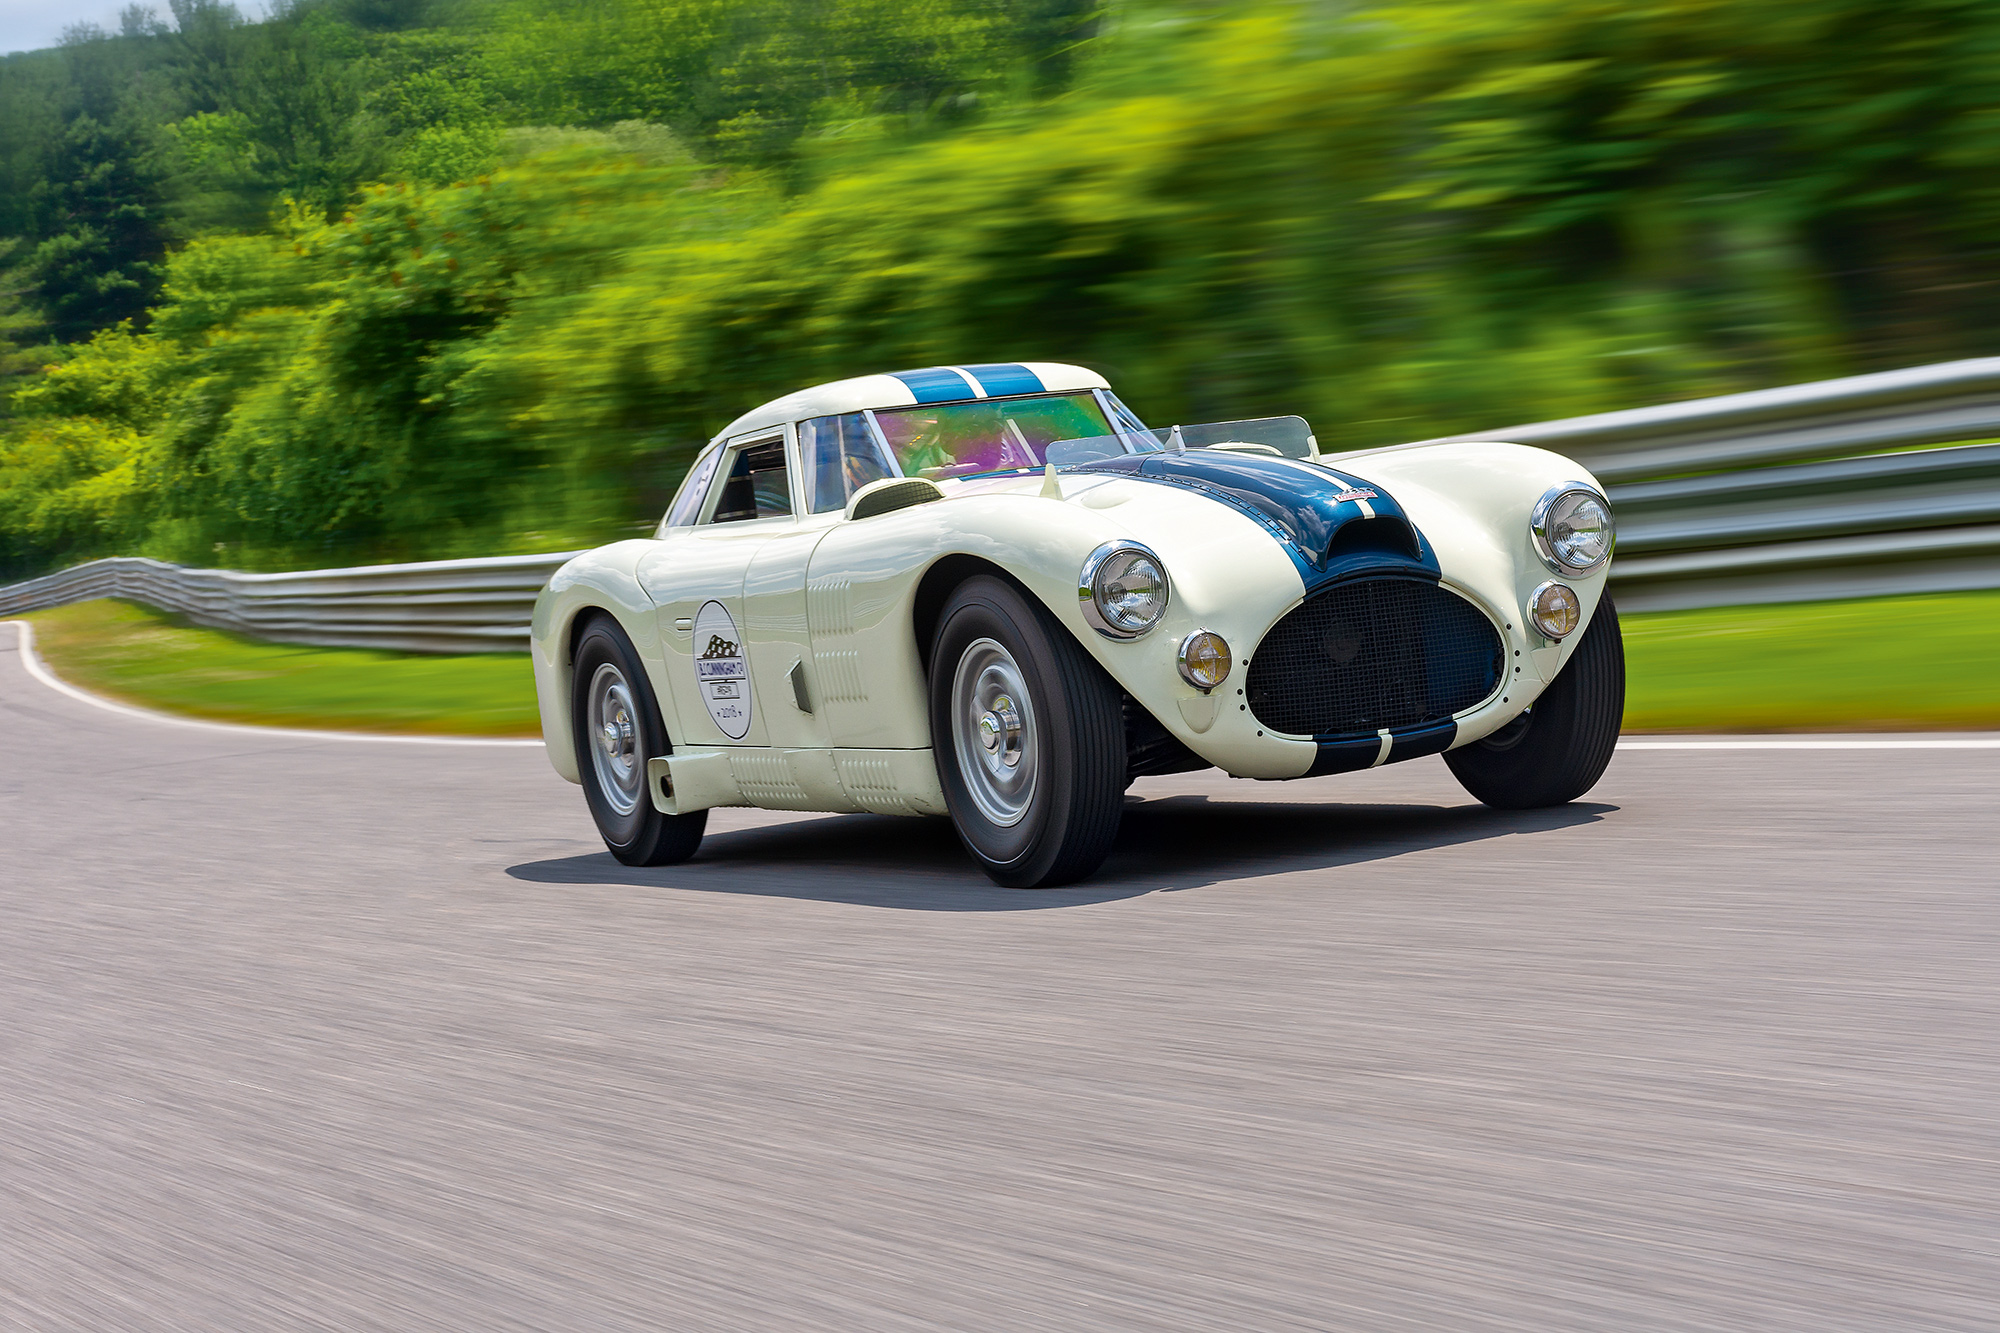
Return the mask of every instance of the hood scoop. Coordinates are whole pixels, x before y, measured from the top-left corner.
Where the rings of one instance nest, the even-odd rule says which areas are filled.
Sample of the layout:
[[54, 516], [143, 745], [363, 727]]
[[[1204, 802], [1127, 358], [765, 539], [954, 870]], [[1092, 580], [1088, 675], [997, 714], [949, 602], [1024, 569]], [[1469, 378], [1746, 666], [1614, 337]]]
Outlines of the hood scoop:
[[1403, 516], [1378, 515], [1374, 517], [1356, 517], [1340, 525], [1335, 531], [1322, 557], [1322, 563], [1329, 564], [1346, 556], [1374, 553], [1395, 556], [1410, 560], [1422, 560], [1422, 545], [1414, 529]]
[[1435, 568], [1422, 539], [1392, 496], [1369, 481], [1321, 465], [1252, 454], [1197, 449], [1188, 451], [1127, 455], [1095, 461], [1065, 470], [1080, 473], [1115, 473], [1199, 490], [1261, 522], [1289, 548], [1311, 583], [1364, 567], [1389, 564]]

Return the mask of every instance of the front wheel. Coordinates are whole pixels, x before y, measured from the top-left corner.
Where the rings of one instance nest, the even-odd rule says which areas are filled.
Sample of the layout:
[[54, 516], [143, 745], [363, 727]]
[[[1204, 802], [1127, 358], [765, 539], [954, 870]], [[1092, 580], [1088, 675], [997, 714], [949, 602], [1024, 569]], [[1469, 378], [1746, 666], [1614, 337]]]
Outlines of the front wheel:
[[1126, 758], [1121, 697], [1105, 672], [1066, 631], [1011, 584], [983, 575], [960, 585], [942, 610], [930, 661], [930, 713], [937, 766], [951, 816], [964, 845], [990, 877], [1004, 886], [1034, 888], [1073, 882], [1094, 872], [1109, 852], [1122, 819]]
[[1445, 762], [1468, 792], [1486, 805], [1506, 809], [1529, 809], [1558, 805], [1577, 799], [1593, 787], [1611, 761], [1621, 728], [1625, 693], [1625, 665], [1617, 611], [1607, 590], [1570, 661], [1533, 706], [1519, 718], [1488, 737], [1444, 754]]
[[693, 854], [704, 835], [707, 811], [671, 817], [654, 807], [647, 785], [647, 759], [672, 753], [663, 721], [634, 646], [616, 622], [601, 615], [584, 630], [575, 650], [572, 695], [572, 729], [579, 772], [589, 809], [609, 852], [622, 863], [641, 867], [679, 863]]

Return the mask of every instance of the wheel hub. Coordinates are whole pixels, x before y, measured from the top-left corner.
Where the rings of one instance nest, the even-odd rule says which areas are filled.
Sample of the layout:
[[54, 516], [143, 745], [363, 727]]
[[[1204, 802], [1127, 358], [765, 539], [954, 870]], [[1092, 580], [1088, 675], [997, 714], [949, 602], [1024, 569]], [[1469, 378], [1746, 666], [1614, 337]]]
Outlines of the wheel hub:
[[992, 707], [979, 718], [978, 729], [980, 743], [987, 752], [1009, 768], [1018, 767], [1021, 759], [1022, 720], [1011, 698], [1003, 694], [994, 699]]
[[1017, 824], [1029, 810], [1037, 786], [1038, 744], [1033, 707], [1023, 671], [1007, 648], [994, 639], [981, 638], [965, 647], [952, 679], [952, 731], [957, 767], [972, 800], [985, 818], [1002, 827]]
[[584, 734], [595, 737], [592, 758], [600, 793], [616, 814], [626, 817], [638, 809], [645, 781], [645, 764], [637, 734], [632, 688], [616, 665], [600, 664], [591, 680], [587, 697], [588, 727]]

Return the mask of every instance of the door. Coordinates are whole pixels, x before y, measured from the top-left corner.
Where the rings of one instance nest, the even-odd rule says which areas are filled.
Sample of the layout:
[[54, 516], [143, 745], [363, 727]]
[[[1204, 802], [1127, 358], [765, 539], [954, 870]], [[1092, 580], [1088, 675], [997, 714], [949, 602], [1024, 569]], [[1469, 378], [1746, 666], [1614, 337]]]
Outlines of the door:
[[695, 525], [678, 532], [640, 562], [636, 575], [657, 606], [667, 674], [683, 734], [671, 737], [674, 745], [770, 745], [767, 715], [776, 703], [791, 711], [792, 699], [758, 687], [756, 648], [749, 635], [744, 594], [746, 576], [762, 548], [796, 531], [783, 430], [744, 437], [725, 446], [710, 494], [702, 498]]
[[831, 747], [826, 691], [813, 663], [806, 594], [808, 566], [813, 550], [842, 515], [835, 513], [810, 517], [765, 541], [752, 557], [745, 575], [743, 626], [749, 646], [748, 668], [763, 715], [767, 744], [786, 749]]

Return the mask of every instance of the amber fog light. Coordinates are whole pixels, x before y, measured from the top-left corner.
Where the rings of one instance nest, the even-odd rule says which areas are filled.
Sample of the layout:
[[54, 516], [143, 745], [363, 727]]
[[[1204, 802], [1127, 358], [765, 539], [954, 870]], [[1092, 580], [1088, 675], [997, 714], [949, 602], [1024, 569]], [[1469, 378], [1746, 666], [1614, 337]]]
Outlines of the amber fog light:
[[1570, 588], [1560, 582], [1548, 581], [1540, 585], [1533, 594], [1529, 603], [1530, 616], [1537, 629], [1548, 638], [1560, 640], [1575, 630], [1581, 619], [1581, 607], [1577, 594]]
[[1219, 635], [1204, 629], [1191, 634], [1180, 644], [1177, 655], [1178, 669], [1185, 680], [1206, 694], [1221, 684], [1227, 677], [1232, 667], [1232, 656], [1226, 641]]

